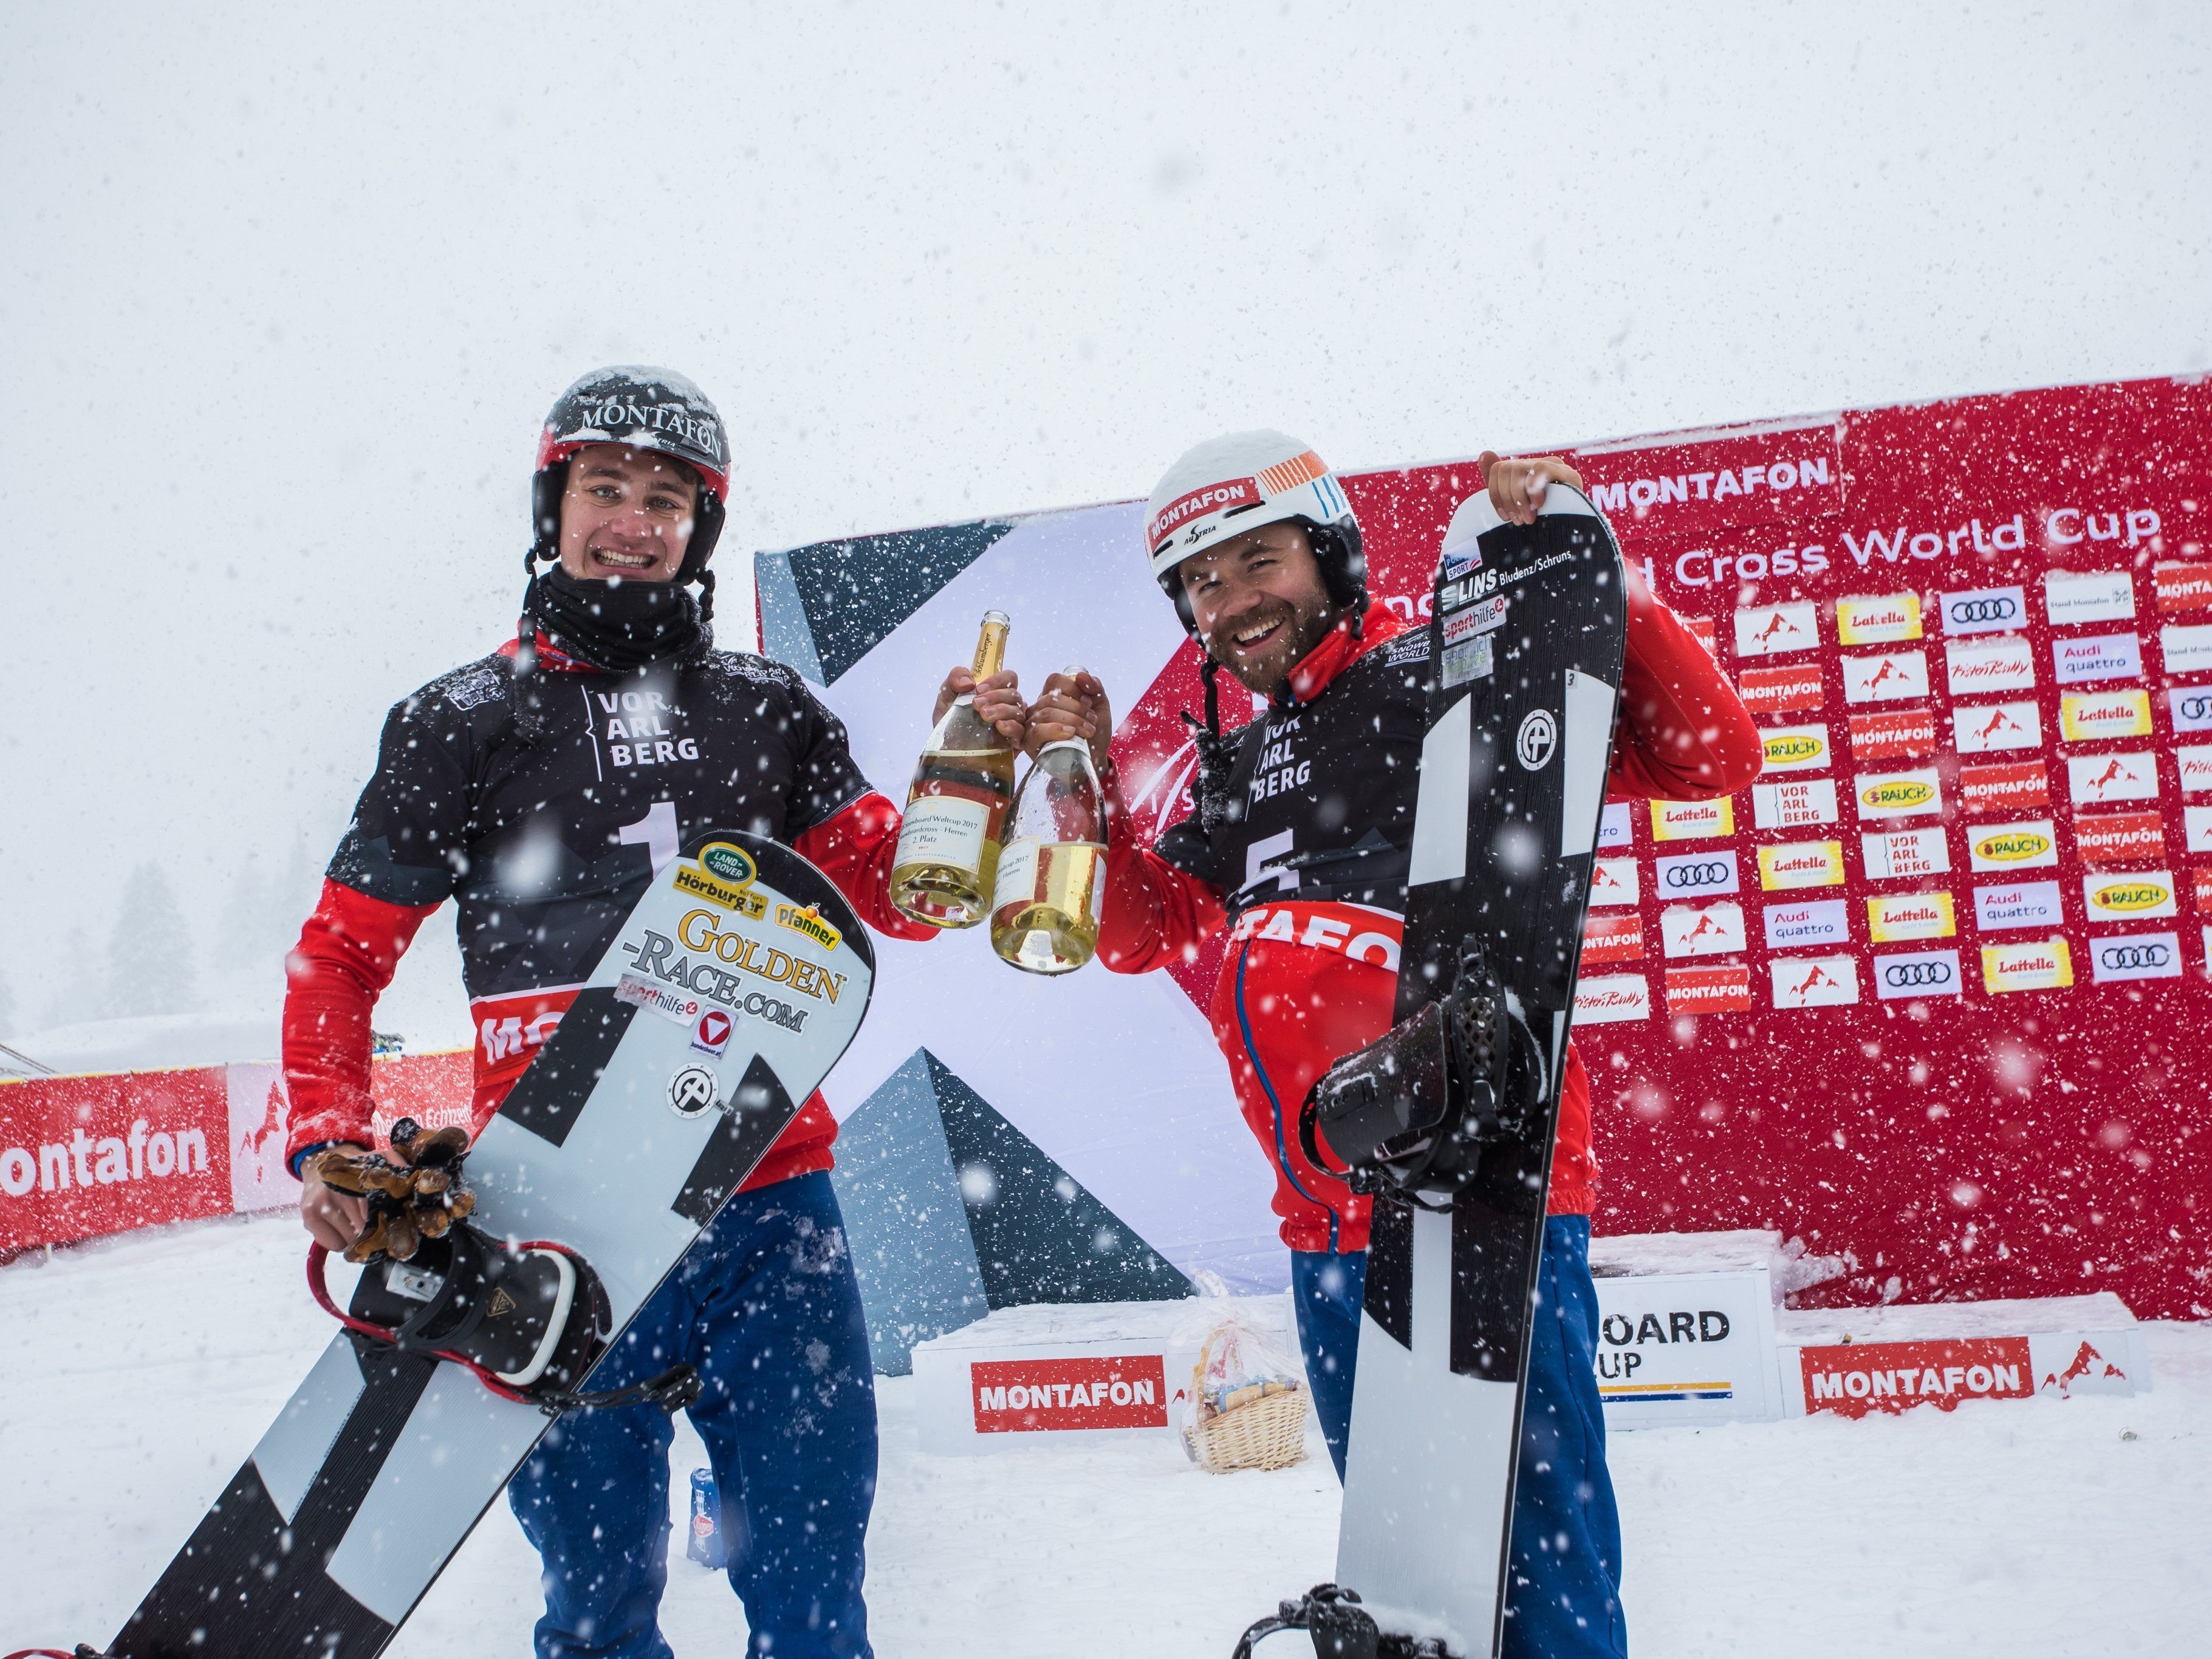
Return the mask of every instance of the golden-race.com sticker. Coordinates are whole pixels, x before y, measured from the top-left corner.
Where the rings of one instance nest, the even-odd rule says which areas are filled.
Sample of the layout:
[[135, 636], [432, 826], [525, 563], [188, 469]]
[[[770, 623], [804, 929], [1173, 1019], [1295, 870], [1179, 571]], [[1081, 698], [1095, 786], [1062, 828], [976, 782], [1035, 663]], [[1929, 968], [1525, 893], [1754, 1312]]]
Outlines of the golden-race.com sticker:
[[1844, 878], [1841, 842], [1833, 840], [1780, 844], [1759, 848], [1757, 854], [1762, 890], [1773, 890], [1841, 884]]
[[2147, 690], [2136, 690], [2099, 694], [2068, 693], [2061, 697], [2062, 731], [2066, 740], [2076, 740], [2146, 736], [2152, 732], [2149, 698]]
[[2126, 921], [2172, 917], [2177, 915], [2175, 882], [2168, 870], [2096, 872], [2082, 877], [2085, 907], [2091, 921]]
[[1997, 825], [1976, 827], [1969, 832], [1970, 867], [1976, 872], [2003, 872], [2055, 865], [2057, 861], [2055, 828], [2052, 819], [2043, 818]]
[[2047, 939], [2019, 944], [1984, 945], [1981, 947], [1985, 991], [1992, 994], [2066, 988], [2074, 983], [2069, 945], [2063, 937], [2054, 936]]
[[1652, 799], [1650, 806], [1654, 841], [1663, 842], [1719, 837], [1734, 833], [1732, 799], [1723, 797], [1715, 800], [1692, 802]]
[[1948, 938], [1956, 933], [1954, 896], [1947, 890], [1918, 894], [1874, 896], [1867, 899], [1869, 932], [1874, 943], [1881, 944]]
[[1835, 609], [1838, 642], [1844, 645], [1882, 644], [1922, 638], [1923, 635], [1921, 602], [1918, 594], [1910, 592], [1885, 596], [1839, 598]]

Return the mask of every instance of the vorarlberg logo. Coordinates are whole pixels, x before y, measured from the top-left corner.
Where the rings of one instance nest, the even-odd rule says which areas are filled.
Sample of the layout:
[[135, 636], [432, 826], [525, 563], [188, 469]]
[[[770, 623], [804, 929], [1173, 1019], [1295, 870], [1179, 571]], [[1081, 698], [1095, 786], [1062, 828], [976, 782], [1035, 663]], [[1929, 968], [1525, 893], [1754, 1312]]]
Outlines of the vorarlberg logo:
[[1949, 983], [1954, 975], [1948, 963], [1938, 959], [1887, 963], [1882, 969], [1884, 982], [1894, 988], [1933, 987]]
[[1954, 627], [1969, 623], [2010, 621], [2020, 614], [2020, 606], [2012, 598], [2002, 596], [1953, 599], [1944, 607], [1947, 622]]
[[2166, 902], [2168, 896], [2166, 888], [2160, 884], [2137, 881], [2123, 881], [2108, 884], [2094, 890], [2092, 902], [2101, 909], [2123, 911], [2141, 910], [2157, 907]]
[[2049, 837], [2033, 831], [2002, 831], [1987, 836], [1976, 844], [1975, 852], [1983, 858], [1995, 861], [2015, 861], [2039, 856], [2050, 849], [2052, 844]]
[[2165, 967], [2172, 958], [2172, 952], [2163, 944], [2152, 942], [2124, 945], [2108, 945], [2099, 947], [2098, 962], [2109, 971]]

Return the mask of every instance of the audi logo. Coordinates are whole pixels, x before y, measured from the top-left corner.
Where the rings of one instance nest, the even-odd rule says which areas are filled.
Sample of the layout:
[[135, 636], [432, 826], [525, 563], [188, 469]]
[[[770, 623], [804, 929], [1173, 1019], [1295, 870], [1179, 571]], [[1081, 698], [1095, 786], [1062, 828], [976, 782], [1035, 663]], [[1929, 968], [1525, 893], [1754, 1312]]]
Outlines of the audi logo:
[[1945, 985], [1954, 979], [1954, 970], [1948, 963], [1941, 959], [1888, 963], [1883, 969], [1884, 982], [1894, 988]]
[[2212, 693], [2191, 695], [2179, 699], [2179, 707], [2182, 719], [2192, 721], [2202, 720], [2212, 716]]
[[1954, 623], [2007, 621], [2018, 614], [2020, 606], [2010, 597], [2000, 597], [1954, 600], [1946, 606], [1947, 619]]
[[1724, 861], [1671, 866], [1665, 871], [1662, 878], [1668, 886], [1677, 890], [1705, 887], [1725, 882], [1730, 874], [1730, 866]]
[[2109, 945], [2100, 948], [2098, 961], [2102, 967], [2115, 970], [2163, 968], [2172, 958], [2172, 953], [2164, 944], [2151, 943], [2129, 945]]

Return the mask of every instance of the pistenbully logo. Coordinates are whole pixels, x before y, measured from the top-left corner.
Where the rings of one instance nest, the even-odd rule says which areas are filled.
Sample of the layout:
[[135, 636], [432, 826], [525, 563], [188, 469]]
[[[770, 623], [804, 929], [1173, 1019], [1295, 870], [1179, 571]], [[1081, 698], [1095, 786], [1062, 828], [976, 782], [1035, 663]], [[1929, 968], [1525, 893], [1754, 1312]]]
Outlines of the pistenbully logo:
[[1529, 711], [1524, 717], [1518, 729], [1516, 743], [1516, 757], [1522, 769], [1533, 771], [1542, 769], [1553, 754], [1557, 740], [1556, 722], [1548, 709], [1539, 708]]

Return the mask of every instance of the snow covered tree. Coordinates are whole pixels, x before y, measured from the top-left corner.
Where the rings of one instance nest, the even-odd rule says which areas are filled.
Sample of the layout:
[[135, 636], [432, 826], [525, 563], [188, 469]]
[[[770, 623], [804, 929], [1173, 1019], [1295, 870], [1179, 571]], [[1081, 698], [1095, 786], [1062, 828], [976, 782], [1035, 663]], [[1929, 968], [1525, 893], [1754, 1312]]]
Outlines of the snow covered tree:
[[101, 990], [100, 1012], [108, 1018], [191, 1012], [200, 1006], [191, 935], [162, 868], [149, 861], [134, 869], [125, 885], [122, 909], [108, 941], [106, 981]]

